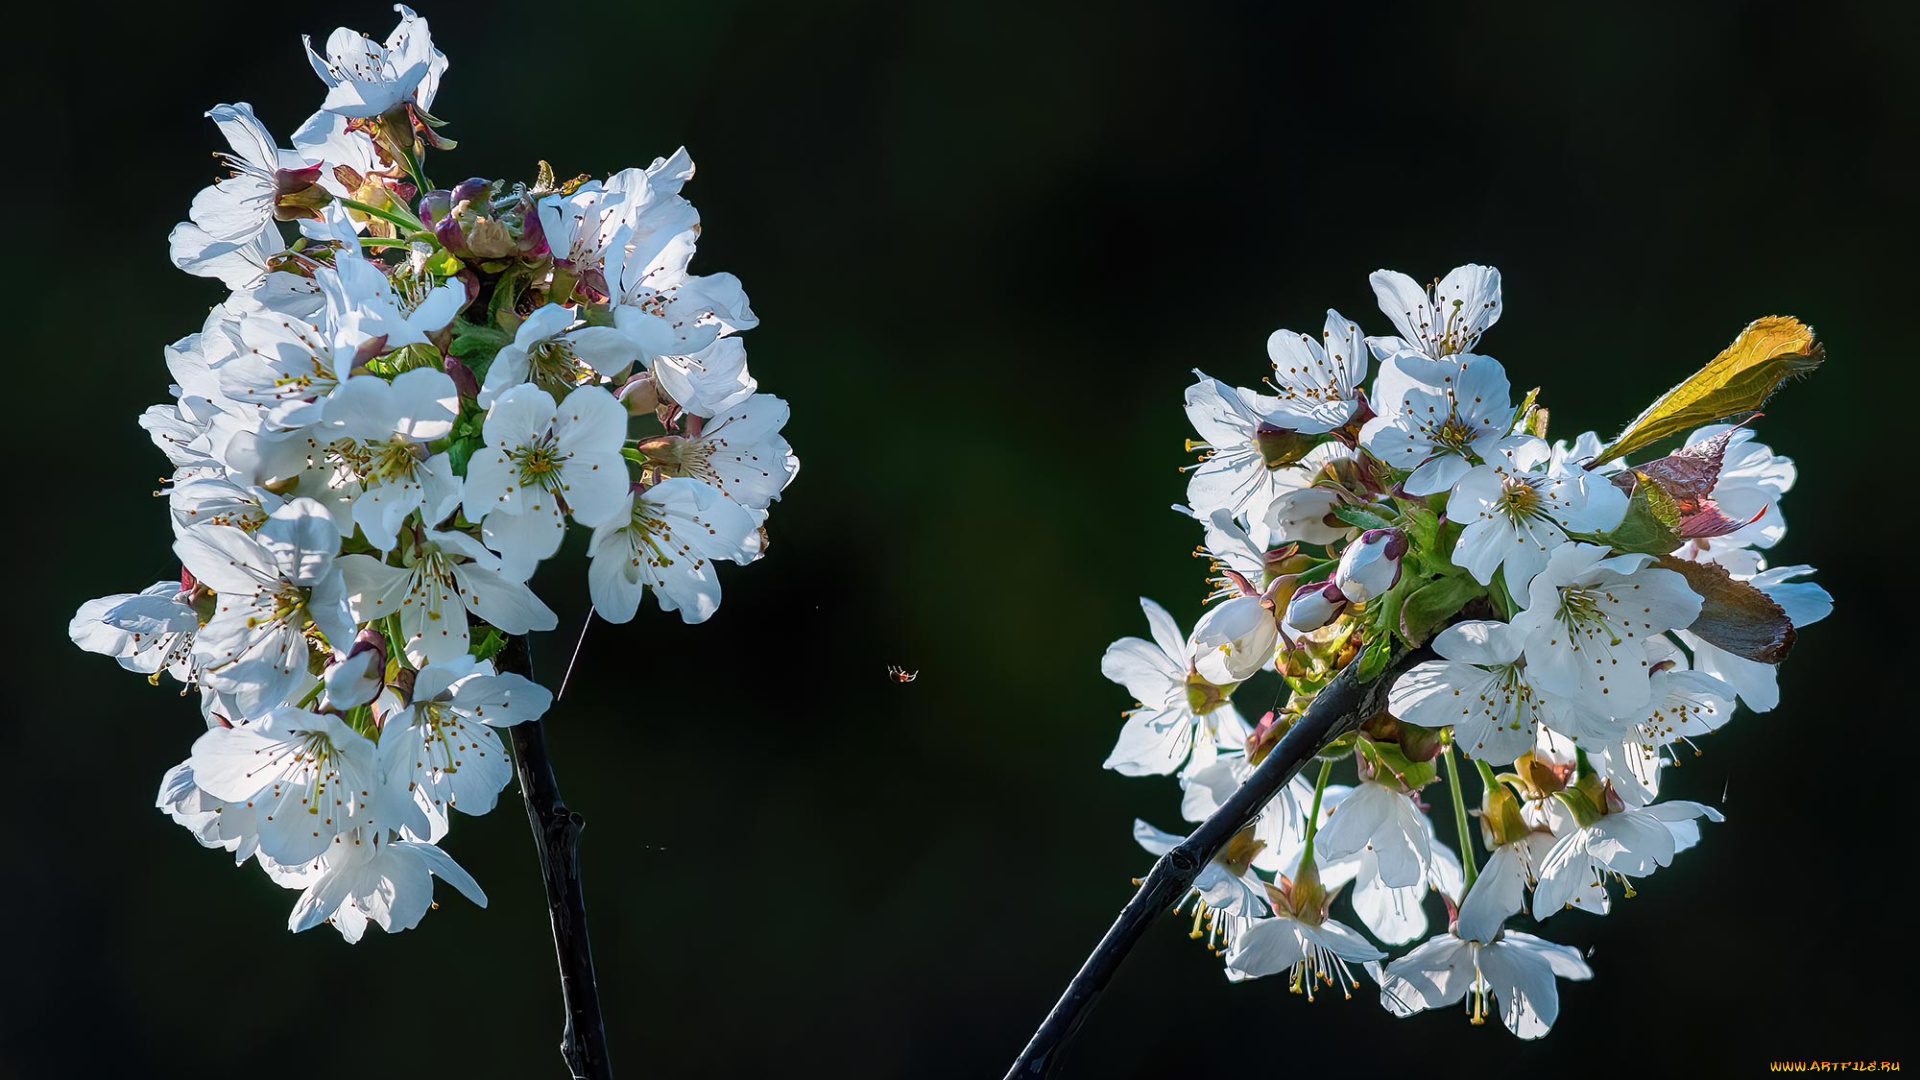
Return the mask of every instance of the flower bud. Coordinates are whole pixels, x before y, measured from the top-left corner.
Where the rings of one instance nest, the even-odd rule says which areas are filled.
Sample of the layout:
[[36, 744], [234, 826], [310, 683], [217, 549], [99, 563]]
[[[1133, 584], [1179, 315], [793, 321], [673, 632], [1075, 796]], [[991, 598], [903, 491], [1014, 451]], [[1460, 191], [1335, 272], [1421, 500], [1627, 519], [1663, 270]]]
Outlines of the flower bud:
[[1398, 582], [1401, 572], [1401, 561], [1409, 548], [1404, 532], [1397, 528], [1367, 530], [1345, 549], [1333, 580], [1348, 600], [1364, 602], [1387, 592]]
[[493, 181], [475, 177], [462, 182], [450, 190], [432, 190], [419, 200], [418, 211], [421, 220], [431, 228], [442, 247], [455, 256], [465, 258], [498, 259], [520, 254], [524, 241], [518, 230], [525, 222], [503, 218], [492, 209], [492, 197], [498, 185]]
[[1245, 747], [1248, 762], [1258, 765], [1293, 725], [1294, 717], [1280, 718], [1274, 711], [1268, 711], [1246, 738]]
[[1278, 639], [1278, 625], [1265, 596], [1237, 596], [1215, 606], [1202, 616], [1194, 631], [1195, 667], [1199, 674], [1212, 683], [1224, 686], [1240, 683], [1275, 662]]
[[346, 655], [337, 659], [327, 667], [324, 677], [328, 706], [337, 709], [347, 709], [370, 702], [378, 695], [383, 685], [387, 660], [385, 635], [377, 631], [369, 629], [360, 631]]
[[416, 207], [416, 214], [425, 225], [431, 228], [444, 221], [449, 217], [452, 205], [451, 193], [445, 189], [436, 189], [421, 195]]
[[1305, 633], [1321, 628], [1339, 616], [1348, 602], [1347, 598], [1333, 582], [1325, 581], [1302, 586], [1292, 594], [1285, 613], [1285, 622], [1290, 629]]
[[651, 414], [660, 406], [661, 398], [657, 386], [650, 371], [642, 371], [633, 375], [618, 391], [616, 396], [626, 407], [631, 416], [643, 416]]

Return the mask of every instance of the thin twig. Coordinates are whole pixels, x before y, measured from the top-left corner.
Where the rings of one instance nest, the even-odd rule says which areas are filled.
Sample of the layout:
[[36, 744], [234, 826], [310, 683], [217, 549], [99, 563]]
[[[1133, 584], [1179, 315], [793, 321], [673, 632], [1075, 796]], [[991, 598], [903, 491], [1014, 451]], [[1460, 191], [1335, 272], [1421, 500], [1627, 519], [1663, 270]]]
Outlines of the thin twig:
[[[579, 838], [585, 819], [569, 810], [561, 797], [546, 745], [543, 723], [527, 720], [510, 728], [516, 770], [539, 856], [555, 944], [565, 1016], [560, 1051], [575, 1080], [611, 1080], [612, 1074], [590, 945], [580, 869]], [[500, 671], [532, 676], [530, 655], [525, 637], [513, 636], [496, 659]]]
[[1323, 688], [1240, 788], [1181, 843], [1162, 856], [1069, 985], [1008, 1072], [1006, 1080], [1024, 1080], [1055, 1075], [1062, 1052], [1124, 960], [1154, 920], [1188, 892], [1201, 869], [1238, 833], [1252, 822], [1287, 783], [1328, 743], [1383, 709], [1387, 691], [1399, 674], [1426, 654], [1420, 651], [1398, 657], [1377, 678], [1362, 684], [1352, 663]]

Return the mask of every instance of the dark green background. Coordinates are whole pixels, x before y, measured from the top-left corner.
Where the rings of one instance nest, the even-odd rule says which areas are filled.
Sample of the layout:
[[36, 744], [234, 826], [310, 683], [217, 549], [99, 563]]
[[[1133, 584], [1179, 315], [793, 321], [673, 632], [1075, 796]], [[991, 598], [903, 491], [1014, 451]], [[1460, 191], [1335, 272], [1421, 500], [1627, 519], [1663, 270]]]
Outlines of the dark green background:
[[[1143, 630], [1135, 595], [1158, 597], [1186, 624], [1200, 609], [1195, 527], [1165, 509], [1183, 497], [1180, 394], [1194, 365], [1232, 382], [1258, 379], [1271, 329], [1315, 329], [1329, 304], [1381, 333], [1365, 275], [1383, 265], [1430, 277], [1471, 259], [1503, 269], [1508, 313], [1485, 342], [1521, 389], [1542, 383], [1558, 435], [1617, 426], [1761, 314], [1795, 313], [1822, 331], [1829, 367], [1775, 399], [1760, 432], [1803, 469], [1776, 562], [1814, 562], [1840, 605], [1795, 651], [1777, 713], [1742, 717], [1672, 779], [1676, 793], [1726, 801], [1728, 821], [1604, 920], [1563, 914], [1549, 931], [1593, 952], [1594, 982], [1562, 987], [1563, 1020], [1545, 1043], [1525, 1044], [1450, 1011], [1395, 1023], [1370, 1001], [1296, 1000], [1274, 979], [1235, 987], [1171, 918], [1140, 948], [1076, 1043], [1074, 1076], [1287, 1075], [1327, 1064], [1510, 1076], [1595, 1066], [1647, 1075], [1753, 1074], [1771, 1058], [1897, 1059], [1910, 1044], [1910, 800], [1896, 755], [1909, 750], [1911, 420], [1913, 15], [1871, 5], [1363, 5], [1348, 12], [1122, 2], [1074, 8], [1028, 1], [960, 4], [423, 4], [452, 65], [437, 107], [462, 147], [429, 163], [439, 179], [616, 170], [688, 145], [706, 228], [696, 268], [739, 273], [765, 323], [746, 339], [763, 388], [791, 400], [802, 473], [773, 516], [771, 556], [727, 575], [720, 616], [696, 628], [648, 608], [632, 625], [595, 627], [551, 730], [565, 793], [590, 822], [584, 852], [612, 1044], [625, 1075], [997, 1076], [1149, 864], [1128, 836], [1134, 815], [1177, 826], [1175, 785], [1100, 771], [1127, 697], [1096, 666], [1109, 640]], [[451, 893], [417, 931], [346, 947], [329, 931], [285, 932], [292, 894], [198, 846], [150, 806], [160, 778], [201, 730], [193, 705], [66, 645], [61, 630], [77, 603], [173, 574], [155, 481], [166, 466], [134, 421], [166, 388], [160, 345], [197, 328], [219, 287], [169, 270], [164, 236], [213, 172], [210, 105], [245, 99], [284, 137], [321, 99], [296, 35], [392, 26], [385, 4], [53, 9], [76, 20], [38, 38], [16, 30], [7, 264], [15, 323], [10, 404], [12, 661], [5, 679], [11, 832], [0, 911], [0, 1075], [558, 1077], [559, 1006], [539, 883], [518, 798], [455, 828], [447, 847], [490, 892], [483, 912]], [[535, 646], [542, 675], [555, 682], [586, 606], [584, 564], [573, 547], [537, 580], [563, 625]], [[916, 684], [888, 682], [891, 663], [921, 669]]]

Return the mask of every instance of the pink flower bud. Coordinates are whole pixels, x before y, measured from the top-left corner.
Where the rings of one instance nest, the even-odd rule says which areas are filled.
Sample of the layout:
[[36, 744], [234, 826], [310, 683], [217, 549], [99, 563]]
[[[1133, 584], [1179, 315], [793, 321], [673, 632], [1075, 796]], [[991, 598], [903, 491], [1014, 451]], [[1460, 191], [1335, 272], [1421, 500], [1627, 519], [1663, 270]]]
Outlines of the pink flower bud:
[[1302, 586], [1295, 591], [1287, 606], [1285, 620], [1289, 628], [1302, 632], [1308, 632], [1321, 628], [1339, 616], [1348, 602], [1347, 598], [1333, 582], [1325, 581]]
[[344, 657], [337, 657], [326, 669], [324, 677], [328, 705], [336, 709], [345, 709], [368, 703], [378, 695], [383, 685], [387, 661], [386, 641], [384, 635], [368, 628], [357, 635], [351, 648]]
[[1401, 561], [1409, 547], [1404, 533], [1397, 528], [1367, 530], [1344, 551], [1334, 578], [1341, 591], [1349, 600], [1364, 602], [1387, 592], [1398, 582], [1401, 572]]
[[650, 372], [642, 371], [632, 376], [618, 391], [617, 397], [626, 407], [630, 415], [637, 416], [650, 415], [660, 406], [661, 396]]

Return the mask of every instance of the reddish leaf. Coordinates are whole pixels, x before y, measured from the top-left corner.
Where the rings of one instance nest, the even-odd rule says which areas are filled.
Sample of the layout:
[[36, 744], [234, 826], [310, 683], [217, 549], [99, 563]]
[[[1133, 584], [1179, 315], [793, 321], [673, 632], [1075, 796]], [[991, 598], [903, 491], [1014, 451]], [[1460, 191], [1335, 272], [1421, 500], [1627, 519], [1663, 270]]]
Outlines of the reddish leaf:
[[1684, 539], [1703, 539], [1726, 535], [1755, 522], [1765, 513], [1766, 506], [1746, 521], [1737, 521], [1726, 516], [1712, 500], [1708, 499], [1701, 508], [1682, 517], [1679, 526], [1679, 535]]
[[1708, 538], [1728, 534], [1759, 519], [1760, 513], [1745, 521], [1735, 521], [1722, 512], [1710, 495], [1717, 483], [1728, 443], [1744, 422], [1712, 437], [1684, 447], [1665, 457], [1622, 471], [1611, 478], [1614, 483], [1632, 496], [1641, 484], [1650, 482], [1671, 499], [1679, 516], [1678, 533], [1681, 538]]
[[1739, 657], [1775, 665], [1784, 659], [1795, 641], [1795, 629], [1782, 608], [1762, 591], [1748, 583], [1733, 579], [1723, 566], [1662, 556], [1657, 564], [1684, 575], [1691, 590], [1703, 598], [1700, 616], [1686, 629], [1707, 642]]

